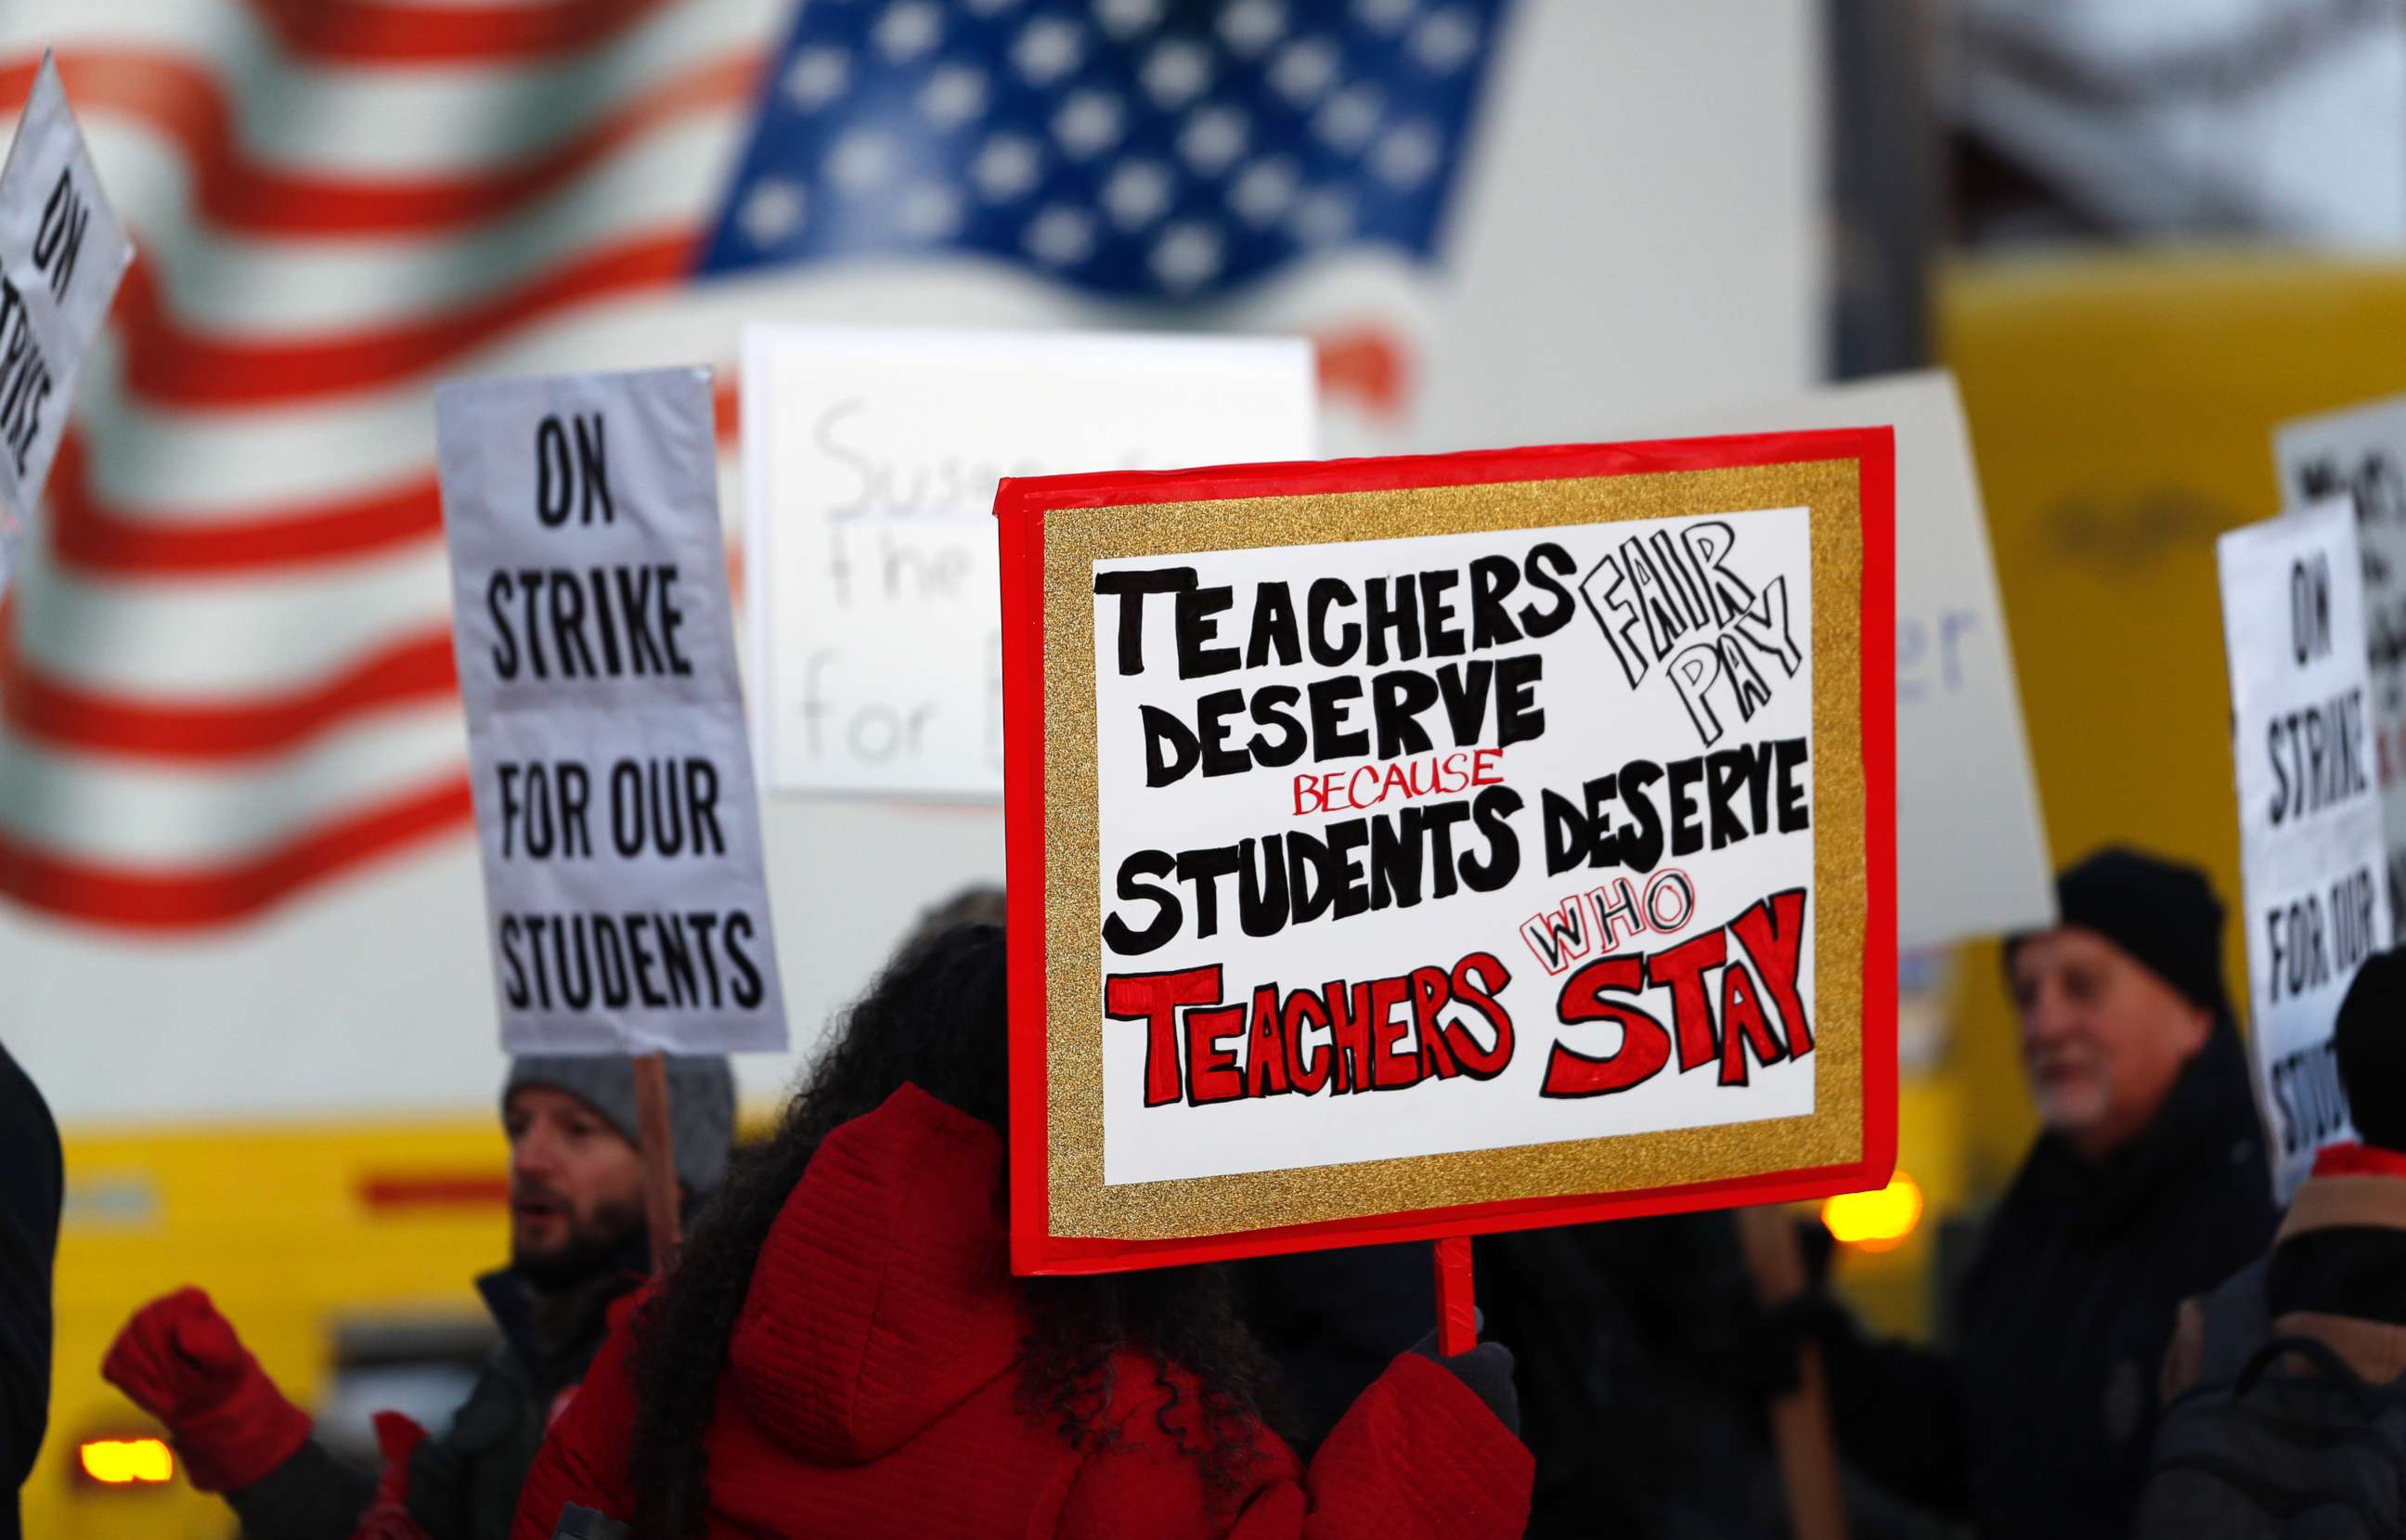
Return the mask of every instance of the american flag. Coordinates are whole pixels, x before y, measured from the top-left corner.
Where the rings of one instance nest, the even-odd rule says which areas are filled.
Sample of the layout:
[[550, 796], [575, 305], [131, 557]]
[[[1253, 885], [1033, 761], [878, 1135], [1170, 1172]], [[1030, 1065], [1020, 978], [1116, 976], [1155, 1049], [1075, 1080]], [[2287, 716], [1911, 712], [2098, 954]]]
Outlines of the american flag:
[[0, 17], [0, 103], [21, 105], [48, 46], [140, 252], [96, 355], [0, 628], [0, 892], [34, 913], [87, 925], [174, 931], [239, 923], [360, 864], [461, 831], [471, 814], [447, 633], [428, 389], [444, 374], [717, 363], [729, 448], [735, 328], [823, 272], [947, 251], [992, 257], [1067, 288], [1164, 304], [1227, 291], [1315, 251], [1369, 243], [1428, 260], [1503, 0], [813, 0], [796, 8], [740, 0], [543, 0], [531, 4], [302, 0], [24, 0]]
[[1319, 249], [1376, 243], [1430, 259], [1503, 0], [962, 0], [805, 5], [779, 58], [737, 181], [703, 261], [710, 273], [796, 261], [955, 248], [1025, 263], [1083, 289], [1119, 297], [1192, 299], [1231, 290]]

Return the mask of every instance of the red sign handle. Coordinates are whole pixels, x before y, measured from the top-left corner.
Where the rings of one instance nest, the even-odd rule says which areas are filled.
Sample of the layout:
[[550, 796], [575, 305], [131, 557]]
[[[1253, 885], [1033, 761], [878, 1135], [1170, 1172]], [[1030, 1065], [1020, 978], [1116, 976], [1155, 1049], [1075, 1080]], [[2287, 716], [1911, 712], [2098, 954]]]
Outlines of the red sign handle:
[[1472, 1350], [1479, 1344], [1473, 1286], [1471, 1240], [1465, 1236], [1434, 1241], [1434, 1252], [1437, 1324], [1437, 1350], [1440, 1356], [1451, 1357]]

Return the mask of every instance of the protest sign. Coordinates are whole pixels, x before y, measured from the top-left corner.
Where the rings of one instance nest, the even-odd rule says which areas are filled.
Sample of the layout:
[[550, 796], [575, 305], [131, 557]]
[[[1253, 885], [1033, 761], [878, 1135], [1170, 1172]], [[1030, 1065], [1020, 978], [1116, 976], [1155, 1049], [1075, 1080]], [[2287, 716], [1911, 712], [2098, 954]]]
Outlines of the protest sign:
[[708, 373], [693, 368], [448, 384], [435, 393], [444, 516], [453, 572], [455, 647], [463, 700], [504, 1048], [513, 1053], [720, 1052], [784, 1049], [785, 1025], [762, 868], [757, 803], [733, 654]]
[[1000, 476], [1304, 458], [1316, 452], [1314, 369], [1309, 345], [1295, 339], [888, 331], [760, 325], [744, 329], [742, 381], [746, 499], [746, 617], [757, 740], [769, 785], [778, 791], [996, 799], [1001, 795], [1004, 753], [992, 502]]
[[2406, 938], [2406, 396], [2283, 425], [2275, 434], [2275, 450], [2284, 498], [2297, 507], [2338, 494], [2353, 498], [2362, 564], [2363, 607], [2374, 767], [2381, 792], [2385, 835], [2385, 883], [2393, 929], [2386, 934], [2392, 944]]
[[2254, 1053], [2259, 1100], [2268, 1124], [2276, 1190], [2285, 1198], [2304, 1179], [2320, 1147], [2354, 1136], [2330, 1043], [2335, 1012], [2358, 965], [2391, 935], [2364, 649], [2362, 586], [2354, 513], [2345, 499], [2328, 499], [2299, 513], [2229, 531], [2216, 540], [2229, 659]]
[[1689, 433], [1889, 426], [1896, 434], [1896, 634], [1898, 896], [1899, 943], [1907, 950], [2048, 926], [2056, 917], [2052, 871], [1970, 435], [1951, 372], [1929, 370], [1859, 381], [1740, 408], [1691, 414], [1649, 429]]
[[1892, 444], [1885, 430], [1009, 481], [999, 490], [1010, 773], [1013, 1263], [1023, 1272], [1088, 1271], [1823, 1194], [1884, 1183], [1894, 1155]]
[[106, 313], [134, 251], [105, 196], [50, 56], [45, 52], [0, 176], [0, 591], [7, 586], [22, 524], [33, 516], [64, 430], [78, 370]]

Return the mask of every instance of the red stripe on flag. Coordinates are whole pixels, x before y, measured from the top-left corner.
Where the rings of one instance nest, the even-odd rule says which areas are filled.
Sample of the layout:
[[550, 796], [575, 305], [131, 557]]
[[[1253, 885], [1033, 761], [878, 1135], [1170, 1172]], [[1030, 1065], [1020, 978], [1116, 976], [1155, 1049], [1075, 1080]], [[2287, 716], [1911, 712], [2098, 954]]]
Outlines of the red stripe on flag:
[[[322, 680], [290, 690], [255, 696], [177, 701], [94, 689], [55, 678], [26, 659], [15, 643], [14, 596], [0, 600], [0, 718], [16, 733], [56, 749], [134, 759], [222, 761], [265, 756], [292, 749], [361, 715], [435, 702], [456, 692], [456, 671], [449, 632], [442, 628], [409, 632], [357, 658]], [[71, 434], [63, 442], [52, 529], [57, 541], [90, 544], [95, 541], [80, 443]], [[113, 571], [112, 576], [205, 576], [222, 573], [232, 543], [203, 544], [201, 537], [227, 532], [219, 529], [134, 531], [135, 537], [181, 536], [172, 549], [213, 566]], [[722, 382], [714, 392], [715, 423], [721, 443], [736, 436], [739, 395], [730, 382]], [[743, 592], [742, 547], [730, 540], [727, 556], [730, 594]], [[438, 494], [429, 486], [419, 494], [432, 528], [410, 535], [439, 530]], [[278, 534], [265, 538], [282, 564], [302, 543]], [[101, 541], [127, 539], [129, 527], [120, 519]], [[163, 553], [156, 547], [133, 554], [154, 558]], [[120, 546], [108, 553], [116, 559], [130, 554]]]
[[49, 854], [0, 834], [0, 894], [55, 917], [111, 927], [165, 932], [210, 927], [250, 919], [293, 893], [379, 858], [397, 855], [474, 822], [469, 783], [463, 774], [420, 791], [407, 793], [317, 826], [256, 856], [180, 869], [143, 868], [83, 861]]
[[457, 690], [451, 636], [440, 630], [406, 638], [371, 653], [321, 682], [279, 695], [220, 702], [182, 702], [116, 696], [68, 685], [27, 668], [12, 644], [0, 653], [0, 711], [11, 730], [50, 747], [96, 755], [167, 760], [217, 761], [262, 756], [295, 748], [352, 716], [449, 699]]
[[1405, 340], [1385, 325], [1370, 323], [1341, 328], [1315, 339], [1318, 384], [1325, 396], [1339, 399], [1352, 398], [1367, 415], [1391, 421], [1400, 416], [1412, 389], [1413, 360]]
[[[99, 498], [87, 451], [78, 433], [71, 430], [62, 440], [50, 489], [52, 553], [61, 565], [87, 576], [120, 579], [176, 579], [251, 575], [389, 552], [441, 533], [439, 485], [432, 473], [384, 489], [281, 506], [251, 516], [197, 522], [183, 516], [144, 514], [106, 504]], [[720, 443], [735, 441], [738, 393], [728, 371], [720, 371], [714, 397]]]
[[196, 411], [298, 403], [337, 392], [396, 385], [436, 371], [514, 330], [572, 308], [620, 294], [664, 287], [689, 275], [699, 253], [700, 237], [690, 230], [634, 238], [592, 251], [506, 293], [425, 322], [295, 342], [232, 341], [182, 328], [167, 316], [147, 262], [137, 261], [126, 276], [117, 314], [127, 339], [124, 377], [129, 392], [151, 403]]
[[632, 23], [667, 7], [668, 0], [560, 0], [554, 4], [504, 6], [394, 6], [364, 0], [251, 0], [252, 7], [289, 50], [317, 61], [352, 64], [403, 65], [534, 61], [606, 43]]
[[[320, 176], [280, 169], [248, 157], [239, 143], [229, 98], [212, 75], [177, 55], [123, 49], [64, 51], [57, 60], [64, 86], [84, 119], [116, 114], [134, 118], [177, 144], [186, 161], [199, 214], [234, 234], [361, 238], [428, 234], [514, 213], [560, 189], [629, 141], [676, 119], [751, 102], [766, 56], [751, 51], [703, 64], [586, 125], [563, 143], [496, 172], [466, 177], [379, 178]], [[39, 59], [19, 59], [0, 66], [0, 107], [20, 112], [30, 90]]]
[[50, 493], [52, 510], [51, 546], [59, 564], [92, 575], [122, 578], [200, 577], [259, 573], [392, 550], [440, 534], [440, 498], [433, 476], [422, 476], [386, 489], [282, 506], [268, 514], [199, 523], [148, 516], [102, 503], [79, 433], [72, 430], [63, 437]]

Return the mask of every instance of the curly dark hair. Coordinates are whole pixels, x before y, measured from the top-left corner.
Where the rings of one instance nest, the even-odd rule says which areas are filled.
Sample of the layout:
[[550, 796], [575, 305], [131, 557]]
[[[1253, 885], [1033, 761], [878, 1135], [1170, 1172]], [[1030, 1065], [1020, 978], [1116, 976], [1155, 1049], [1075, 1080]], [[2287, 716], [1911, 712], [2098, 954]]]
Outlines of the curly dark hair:
[[[819, 1145], [838, 1125], [875, 1109], [906, 1081], [1007, 1133], [1004, 932], [994, 925], [968, 925], [908, 946], [847, 1016], [797, 1090], [770, 1139], [739, 1152], [722, 1185], [698, 1213], [675, 1268], [636, 1320], [630, 1368], [638, 1401], [629, 1472], [639, 1500], [633, 1527], [645, 1540], [690, 1540], [703, 1532], [708, 1492], [705, 1441], [729, 1343], [764, 1239]], [[1108, 1447], [1113, 1362], [1122, 1349], [1136, 1349], [1171, 1396], [1155, 1420], [1197, 1464], [1215, 1502], [1233, 1493], [1258, 1455], [1257, 1427], [1276, 1413], [1272, 1367], [1240, 1318], [1231, 1279], [1218, 1267], [1184, 1267], [1087, 1277], [1014, 1279], [1033, 1322], [1023, 1348], [1018, 1402], [1024, 1416], [1054, 1426], [1073, 1448]], [[1168, 1372], [1174, 1363], [1201, 1382], [1196, 1442], [1168, 1420], [1179, 1393]]]

